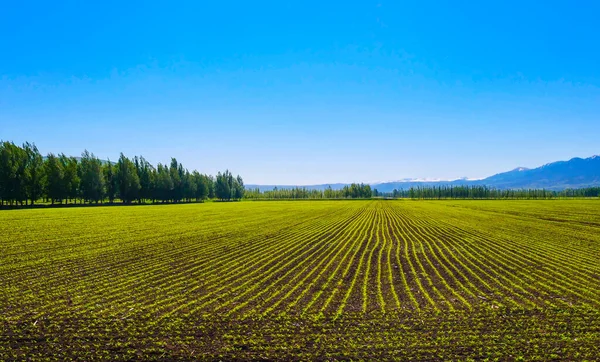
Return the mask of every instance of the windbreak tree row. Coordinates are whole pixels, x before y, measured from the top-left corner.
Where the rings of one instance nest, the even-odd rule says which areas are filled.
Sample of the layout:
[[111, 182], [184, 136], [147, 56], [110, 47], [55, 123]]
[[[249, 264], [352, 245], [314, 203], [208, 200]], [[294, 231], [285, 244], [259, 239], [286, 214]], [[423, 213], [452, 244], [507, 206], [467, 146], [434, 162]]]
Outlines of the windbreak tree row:
[[276, 187], [272, 190], [262, 191], [257, 188], [246, 190], [245, 197], [249, 199], [367, 199], [378, 195], [374, 195], [370, 185], [361, 183], [362, 184], [353, 183], [349, 185], [346, 185], [340, 189], [334, 189], [330, 186], [323, 190], [309, 189], [304, 187], [284, 188], [279, 189]]
[[33, 204], [42, 199], [52, 204], [59, 203], [99, 203], [107, 201], [114, 203], [117, 199], [124, 203], [171, 202], [181, 202], [202, 201], [212, 197], [221, 200], [240, 200], [244, 195], [244, 185], [241, 176], [234, 177], [230, 171], [219, 172], [215, 177], [188, 170], [173, 157], [169, 165], [159, 164], [155, 167], [141, 156], [131, 159], [121, 154], [117, 162], [103, 161], [86, 150], [79, 158], [52, 154], [43, 157], [34, 144], [26, 143], [20, 147], [11, 142], [0, 142], [0, 205]]
[[311, 189], [305, 187], [281, 188], [276, 187], [272, 190], [262, 190], [255, 188], [246, 190], [245, 198], [252, 199], [359, 199], [373, 198], [436, 199], [541, 199], [564, 198], [579, 198], [600, 197], [600, 187], [592, 187], [573, 189], [567, 189], [560, 191], [541, 189], [499, 189], [483, 185], [431, 186], [413, 187], [406, 189], [395, 189], [390, 192], [381, 192], [367, 184], [356, 184], [352, 183], [340, 189], [332, 189], [330, 185], [325, 190]]
[[573, 189], [567, 189], [560, 191], [533, 188], [515, 189], [499, 189], [482, 185], [474, 185], [472, 186], [462, 185], [452, 186], [434, 186], [412, 187], [406, 190], [403, 189], [399, 190], [395, 189], [391, 192], [379, 192], [375, 189], [373, 192], [374, 196], [383, 197], [399, 198], [422, 199], [548, 199], [557, 198], [588, 197], [600, 197], [600, 187], [592, 187]]

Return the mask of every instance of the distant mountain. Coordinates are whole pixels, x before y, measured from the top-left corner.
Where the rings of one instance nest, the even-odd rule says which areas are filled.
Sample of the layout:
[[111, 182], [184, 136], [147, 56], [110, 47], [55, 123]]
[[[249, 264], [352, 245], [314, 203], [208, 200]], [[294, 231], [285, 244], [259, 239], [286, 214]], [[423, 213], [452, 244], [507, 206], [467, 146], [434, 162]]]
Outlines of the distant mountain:
[[484, 184], [503, 189], [514, 188], [542, 188], [554, 190], [560, 190], [568, 188], [577, 188], [595, 186], [600, 186], [600, 156], [593, 156], [585, 159], [579, 158], [574, 158], [568, 161], [561, 161], [550, 163], [534, 169], [518, 168], [507, 172], [494, 175], [483, 180]]
[[[542, 188], [550, 190], [562, 190], [568, 188], [578, 188], [596, 186], [600, 186], [600, 156], [593, 156], [588, 158], [574, 158], [568, 161], [561, 161], [550, 163], [534, 169], [519, 167], [507, 172], [499, 173], [483, 179], [471, 180], [464, 178], [456, 180], [439, 180], [405, 179], [396, 181], [369, 184], [381, 192], [390, 192], [396, 189], [408, 189], [412, 187], [456, 185], [483, 185], [500, 189]], [[246, 188], [258, 188], [262, 191], [273, 190], [273, 188], [286, 189], [297, 187], [293, 185], [247, 185]], [[302, 186], [308, 189], [325, 190], [329, 185], [334, 190], [343, 188], [347, 184], [341, 183], [325, 184]]]

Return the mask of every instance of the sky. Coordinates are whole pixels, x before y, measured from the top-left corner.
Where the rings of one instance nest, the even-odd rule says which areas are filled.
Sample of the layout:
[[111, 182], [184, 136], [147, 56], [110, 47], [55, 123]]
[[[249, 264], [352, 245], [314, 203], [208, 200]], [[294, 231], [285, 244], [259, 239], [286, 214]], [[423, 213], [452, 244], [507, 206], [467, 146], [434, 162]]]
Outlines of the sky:
[[455, 179], [460, 177], [481, 178], [520, 166], [534, 167], [554, 161], [600, 154], [600, 1], [522, 1], [484, 2], [462, 1], [214, 1], [162, 2], [150, 0], [141, 2], [21, 1], [2, 3], [0, 14], [0, 139], [17, 143], [34, 142], [42, 153], [63, 153], [77, 157], [85, 148], [100, 158], [116, 160], [122, 151], [126, 156], [142, 155], [154, 164], [175, 158], [187, 168], [210, 174], [227, 168], [243, 177], [246, 184], [309, 184], [344, 182], [376, 182], [413, 178]]

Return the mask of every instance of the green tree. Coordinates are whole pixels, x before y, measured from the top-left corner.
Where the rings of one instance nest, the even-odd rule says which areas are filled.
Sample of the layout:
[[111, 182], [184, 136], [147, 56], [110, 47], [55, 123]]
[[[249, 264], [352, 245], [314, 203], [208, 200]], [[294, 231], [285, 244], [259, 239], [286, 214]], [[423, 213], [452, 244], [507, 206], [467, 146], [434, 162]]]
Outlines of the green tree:
[[161, 200], [163, 202], [170, 200], [171, 198], [173, 187], [173, 182], [168, 167], [163, 165], [159, 163], [157, 168], [157, 172], [156, 187], [157, 193], [156, 198]]
[[92, 201], [97, 203], [104, 198], [104, 179], [102, 169], [102, 162], [92, 153], [91, 155], [86, 149], [82, 154], [81, 161], [79, 166], [80, 189], [82, 198], [87, 201], [92, 202]]
[[243, 198], [245, 192], [243, 179], [238, 175], [235, 180], [234, 183], [235, 187], [234, 194], [234, 198], [240, 200]]
[[0, 146], [0, 199], [5, 200], [11, 204], [18, 202], [22, 203], [27, 200], [27, 189], [26, 185], [27, 177], [26, 171], [27, 163], [27, 154], [23, 148], [17, 146], [11, 142], [2, 142]]
[[56, 155], [51, 153], [44, 159], [34, 144], [26, 143], [21, 148], [10, 142], [0, 142], [0, 205], [19, 203], [34, 203], [42, 197], [50, 199], [52, 203], [61, 202], [101, 202], [106, 196], [111, 202], [120, 197], [124, 203], [130, 203], [136, 200], [140, 203], [150, 200], [173, 201], [202, 201], [208, 198], [218, 198], [222, 200], [237, 200], [247, 197], [304, 198], [322, 198], [324, 192], [299, 188], [273, 191], [268, 195], [255, 190], [247, 191], [241, 176], [234, 177], [230, 171], [221, 172], [215, 177], [188, 170], [173, 157], [168, 165], [159, 165], [155, 168], [141, 156], [130, 159], [121, 154], [117, 164], [105, 163], [85, 149], [80, 160], [62, 154]]
[[183, 177], [182, 173], [183, 170], [181, 166], [174, 157], [173, 159], [172, 157], [171, 162], [169, 169], [169, 173], [173, 184], [171, 195], [171, 199], [175, 202], [180, 201], [183, 195]]
[[123, 203], [130, 203], [134, 200], [138, 199], [140, 187], [140, 183], [134, 163], [121, 153], [116, 168], [116, 174], [119, 196]]
[[221, 200], [231, 200], [231, 189], [229, 181], [231, 174], [227, 169], [224, 173], [218, 172], [215, 183], [215, 197]]
[[42, 181], [44, 175], [43, 158], [36, 146], [27, 142], [24, 145], [24, 149], [27, 157], [26, 174], [26, 187], [27, 193], [32, 205], [42, 196], [43, 190], [43, 185]]
[[68, 157], [62, 153], [59, 157], [59, 160], [62, 166], [63, 170], [63, 184], [62, 189], [64, 193], [61, 198], [65, 200], [68, 204], [68, 199], [76, 200], [79, 196], [79, 186], [80, 182], [78, 174], [78, 163], [76, 158], [72, 157]]
[[118, 181], [116, 175], [115, 166], [109, 160], [103, 167], [103, 174], [105, 189], [105, 193], [108, 198], [110, 203], [113, 203], [116, 197], [118, 189]]
[[216, 181], [215, 177], [211, 176], [208, 176], [207, 179], [207, 185], [209, 190], [208, 197], [209, 199], [213, 199], [216, 198], [215, 188], [216, 182]]
[[195, 190], [194, 197], [197, 201], [201, 201], [206, 199], [209, 195], [209, 184], [210, 180], [208, 176], [201, 174], [194, 170], [191, 177], [192, 181], [195, 185]]
[[140, 183], [139, 202], [149, 199], [154, 199], [153, 192], [155, 180], [154, 181], [155, 176], [153, 166], [141, 156], [138, 159], [137, 155], [134, 159], [136, 170], [138, 175]]
[[10, 202], [9, 198], [10, 196], [10, 186], [9, 181], [11, 177], [12, 171], [10, 164], [11, 158], [10, 151], [7, 147], [8, 142], [4, 142], [0, 141], [0, 206]]
[[50, 198], [53, 205], [57, 201], [62, 202], [63, 197], [65, 197], [66, 193], [65, 185], [63, 180], [64, 178], [64, 171], [63, 166], [58, 157], [51, 153], [49, 153], [44, 164], [45, 176], [45, 192], [48, 198]]

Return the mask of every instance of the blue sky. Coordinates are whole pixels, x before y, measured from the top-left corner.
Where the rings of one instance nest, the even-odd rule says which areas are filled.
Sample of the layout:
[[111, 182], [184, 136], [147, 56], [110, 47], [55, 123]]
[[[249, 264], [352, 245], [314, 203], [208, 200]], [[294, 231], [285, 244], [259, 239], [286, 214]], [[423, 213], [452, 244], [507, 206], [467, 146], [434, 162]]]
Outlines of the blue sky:
[[41, 151], [79, 155], [85, 148], [102, 158], [116, 159], [121, 151], [130, 156], [143, 155], [153, 163], [168, 162], [173, 155], [188, 168], [212, 174], [225, 168], [242, 175], [247, 183], [288, 184], [385, 181], [411, 177], [434, 178], [483, 177], [519, 166], [531, 167], [557, 160], [600, 153], [600, 2], [588, 1], [491, 2], [405, 1], [360, 1], [154, 2], [4, 2], [0, 11], [0, 140], [34, 141]]

